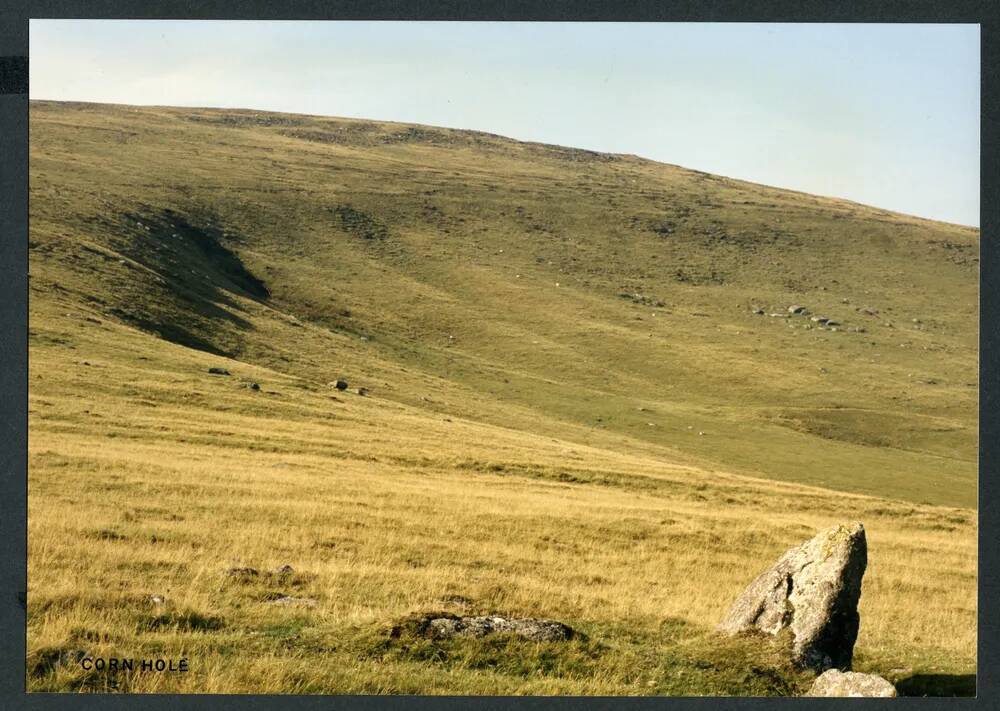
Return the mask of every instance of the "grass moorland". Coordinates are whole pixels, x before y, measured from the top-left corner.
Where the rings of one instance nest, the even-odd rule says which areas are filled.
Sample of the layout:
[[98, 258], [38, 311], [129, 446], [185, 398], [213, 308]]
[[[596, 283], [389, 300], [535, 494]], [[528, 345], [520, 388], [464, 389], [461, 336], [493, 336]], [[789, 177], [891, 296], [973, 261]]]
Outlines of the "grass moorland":
[[[399, 124], [253, 112], [32, 102], [31, 111], [28, 689], [326, 693], [793, 694], [810, 682], [759, 639], [720, 639], [711, 630], [743, 587], [786, 548], [841, 520], [863, 520], [870, 542], [854, 668], [882, 673], [907, 694], [973, 693], [975, 670], [978, 231], [710, 175], [636, 158], [519, 142], [488, 134]], [[530, 643], [502, 637], [439, 642], [388, 636], [390, 626], [409, 615], [434, 609], [549, 617], [586, 634], [568, 643]], [[81, 669], [78, 652], [95, 656], [189, 658], [190, 672], [109, 675]], [[832, 327], [786, 313], [792, 303], [839, 322]], [[226, 575], [240, 566], [256, 568], [258, 576]], [[329, 387], [336, 377], [351, 383], [347, 393]]]

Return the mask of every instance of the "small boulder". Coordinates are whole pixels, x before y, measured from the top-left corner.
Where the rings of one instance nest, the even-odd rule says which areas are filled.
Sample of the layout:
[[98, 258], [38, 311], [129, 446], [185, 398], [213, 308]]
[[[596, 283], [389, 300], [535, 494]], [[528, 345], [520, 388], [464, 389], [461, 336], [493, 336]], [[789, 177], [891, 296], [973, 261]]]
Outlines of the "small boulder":
[[348, 384], [345, 380], [339, 379], [331, 383], [337, 390], [344, 391], [350, 386]]
[[250, 382], [245, 386], [249, 389], [254, 391], [258, 391], [260, 390], [260, 386], [258, 383], [254, 382]]
[[857, 607], [861, 592], [861, 585], [867, 562], [867, 547], [864, 527], [858, 523], [837, 526], [788, 551], [770, 568], [759, 575], [733, 603], [728, 613], [717, 629], [723, 634], [732, 635], [750, 632], [763, 632], [773, 636], [790, 629], [792, 641], [792, 662], [800, 667], [821, 671], [832, 668], [849, 669], [860, 622]]
[[449, 613], [433, 613], [413, 619], [392, 629], [391, 637], [400, 637], [404, 629], [417, 636], [433, 639], [449, 639], [457, 637], [482, 637], [493, 634], [508, 634], [534, 641], [563, 641], [571, 639], [576, 633], [573, 629], [562, 623], [550, 620], [529, 618], [510, 618], [496, 615], [482, 616], [460, 616]]
[[806, 695], [812, 697], [897, 697], [897, 691], [891, 683], [880, 676], [853, 672], [844, 672], [834, 669], [830, 669], [816, 678]]
[[224, 368], [218, 367], [211, 367], [207, 369], [209, 374], [218, 375], [229, 376], [230, 372]]
[[356, 394], [360, 396], [367, 396], [369, 392], [370, 391], [366, 388], [364, 387], [360, 387], [356, 389]]
[[806, 307], [799, 305], [793, 305], [788, 307], [788, 313], [793, 314], [804, 314], [808, 313]]

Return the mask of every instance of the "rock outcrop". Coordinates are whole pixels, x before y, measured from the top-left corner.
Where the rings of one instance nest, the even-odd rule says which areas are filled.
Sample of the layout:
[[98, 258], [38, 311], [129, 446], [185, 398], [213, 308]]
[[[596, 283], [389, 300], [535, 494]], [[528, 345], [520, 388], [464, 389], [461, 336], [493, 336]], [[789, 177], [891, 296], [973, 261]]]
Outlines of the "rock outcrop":
[[897, 697], [897, 691], [893, 685], [882, 677], [875, 675], [851, 672], [842, 672], [838, 670], [831, 669], [818, 676], [805, 696], [818, 697]]
[[857, 607], [860, 596], [862, 579], [867, 563], [867, 548], [864, 527], [859, 523], [839, 525], [788, 551], [770, 568], [757, 577], [734, 602], [725, 618], [718, 627], [718, 631], [731, 635], [756, 631], [776, 636], [784, 630], [790, 630], [792, 637], [792, 661], [798, 666], [819, 671], [830, 669], [850, 669], [859, 623]]
[[418, 636], [434, 639], [449, 639], [457, 637], [482, 637], [492, 634], [509, 634], [534, 641], [562, 641], [572, 639], [576, 633], [571, 627], [556, 621], [530, 618], [510, 618], [496, 615], [480, 616], [459, 616], [448, 613], [433, 613], [410, 620], [394, 628], [390, 635], [397, 638], [405, 631]]

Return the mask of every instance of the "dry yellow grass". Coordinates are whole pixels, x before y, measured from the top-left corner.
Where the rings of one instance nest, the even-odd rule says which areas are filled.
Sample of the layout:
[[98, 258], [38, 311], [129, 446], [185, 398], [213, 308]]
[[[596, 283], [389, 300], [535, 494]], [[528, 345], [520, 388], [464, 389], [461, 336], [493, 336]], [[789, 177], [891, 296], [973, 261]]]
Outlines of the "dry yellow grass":
[[[31, 109], [28, 688], [32, 690], [332, 693], [795, 694], [810, 680], [759, 639], [722, 639], [711, 631], [733, 598], [785, 549], [840, 521], [862, 520], [870, 542], [854, 668], [885, 674], [905, 693], [971, 693], [976, 667], [977, 231], [622, 156], [607, 156], [459, 131], [379, 122], [232, 111], [35, 102]], [[555, 617], [587, 635], [562, 645], [492, 638], [439, 643], [388, 637], [389, 626], [410, 614], [438, 609]], [[189, 659], [188, 673], [107, 674], [81, 669], [77, 655]], [[796, 302], [844, 323], [835, 331], [801, 317], [769, 318]], [[326, 384], [341, 375], [372, 394], [337, 393]], [[314, 601], [314, 605], [275, 605], [277, 594]], [[239, 566], [261, 571], [246, 580], [226, 574]], [[230, 369], [230, 377], [208, 375], [209, 365]]]
[[[36, 660], [52, 650], [82, 649], [93, 655], [189, 657], [190, 673], [138, 675], [126, 685], [132, 691], [571, 693], [649, 693], [660, 682], [655, 675], [631, 685], [611, 671], [585, 678], [523, 678], [366, 657], [345, 641], [416, 611], [446, 607], [450, 597], [466, 597], [475, 608], [563, 619], [612, 646], [661, 629], [669, 620], [683, 621], [688, 639], [704, 640], [742, 586], [786, 548], [837, 521], [861, 519], [869, 530], [870, 562], [862, 596], [858, 664], [901, 675], [974, 672], [976, 547], [974, 511], [923, 506], [741, 477], [451, 418], [431, 417], [407, 405], [331, 391], [298, 379], [157, 342], [126, 327], [109, 327], [103, 335], [78, 338], [75, 349], [36, 346], [31, 353], [29, 524], [29, 650]], [[269, 571], [287, 563], [297, 571], [294, 583], [244, 587], [226, 577], [225, 570], [243, 565]], [[29, 688], [100, 685], [69, 666], [53, 677], [29, 677]], [[318, 600], [316, 608], [280, 608], [260, 598], [275, 591]], [[233, 377], [209, 377], [205, 366], [220, 363], [232, 369]], [[144, 347], [147, 361], [107, 357]], [[262, 382], [261, 393], [239, 387], [244, 377]], [[150, 619], [175, 612], [160, 628], [147, 629]], [[185, 622], [188, 612], [208, 619], [205, 628]], [[151, 594], [165, 597], [164, 606], [149, 604]]]

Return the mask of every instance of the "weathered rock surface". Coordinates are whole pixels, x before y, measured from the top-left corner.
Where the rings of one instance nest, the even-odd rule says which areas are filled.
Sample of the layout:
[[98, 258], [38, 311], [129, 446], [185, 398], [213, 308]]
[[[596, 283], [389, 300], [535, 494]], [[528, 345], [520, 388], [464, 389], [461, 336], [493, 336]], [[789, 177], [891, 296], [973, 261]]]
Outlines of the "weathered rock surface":
[[718, 627], [718, 631], [731, 635], [757, 631], [775, 635], [787, 629], [792, 634], [792, 660], [797, 666], [821, 671], [832, 668], [849, 669], [860, 622], [857, 607], [860, 596], [862, 579], [867, 563], [867, 548], [864, 527], [859, 522], [847, 525], [839, 525], [788, 551], [770, 568], [757, 577], [734, 602], [725, 618]]
[[529, 618], [509, 618], [495, 615], [485, 616], [459, 616], [448, 613], [433, 613], [410, 621], [394, 628], [391, 635], [398, 638], [404, 629], [416, 635], [433, 639], [449, 639], [457, 637], [483, 637], [487, 635], [507, 633], [534, 641], [562, 641], [571, 639], [576, 633], [573, 629], [562, 623], [550, 620]]
[[825, 672], [816, 678], [806, 695], [813, 697], [897, 697], [897, 692], [894, 686], [884, 678], [875, 675], [851, 672], [842, 672], [834, 668]]

